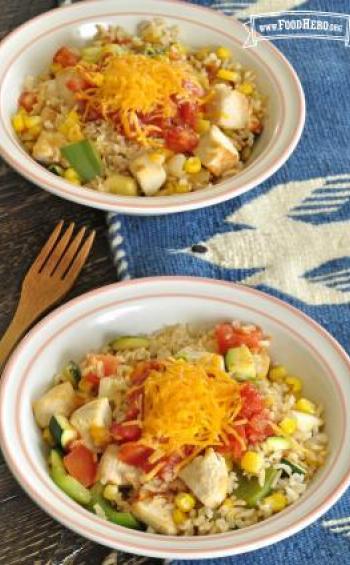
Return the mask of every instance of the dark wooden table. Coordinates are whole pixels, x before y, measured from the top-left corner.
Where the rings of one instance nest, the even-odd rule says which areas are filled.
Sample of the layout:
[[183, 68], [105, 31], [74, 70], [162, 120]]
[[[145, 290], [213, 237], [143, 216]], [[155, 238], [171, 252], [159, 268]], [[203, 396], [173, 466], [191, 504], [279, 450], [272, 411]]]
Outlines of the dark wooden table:
[[[116, 275], [109, 252], [104, 213], [68, 202], [47, 193], [28, 182], [8, 167], [6, 163], [0, 161], [0, 298], [1, 302], [0, 323], [0, 334], [2, 334], [10, 320], [16, 304], [22, 278], [31, 262], [55, 224], [62, 218], [68, 221], [75, 221], [77, 225], [85, 225], [96, 230], [97, 236], [92, 253], [76, 285], [67, 298], [71, 298], [89, 290], [116, 280]], [[111, 554], [111, 550], [93, 543], [72, 533], [51, 518], [32, 502], [17, 483], [9, 471], [0, 452], [0, 564], [5, 565], [33, 564], [76, 565], [100, 565]], [[52, 0], [0, 0], [0, 39], [20, 24], [40, 13], [52, 9], [56, 3]], [[151, 564], [157, 561], [118, 553], [118, 563], [134, 564], [144, 562]]]

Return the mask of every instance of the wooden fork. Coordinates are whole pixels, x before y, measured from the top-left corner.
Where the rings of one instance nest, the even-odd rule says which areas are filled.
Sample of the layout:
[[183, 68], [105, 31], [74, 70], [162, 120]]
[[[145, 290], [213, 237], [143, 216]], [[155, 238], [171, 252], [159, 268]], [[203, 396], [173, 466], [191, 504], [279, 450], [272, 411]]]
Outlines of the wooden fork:
[[81, 228], [72, 241], [72, 237], [75, 224], [71, 223], [59, 239], [64, 224], [61, 220], [51, 234], [27, 273], [22, 284], [20, 299], [12, 321], [0, 342], [0, 366], [3, 364], [15, 345], [29, 327], [38, 317], [61, 299], [72, 287], [87, 259], [95, 237], [95, 231], [92, 232], [81, 246], [86, 231], [85, 227]]

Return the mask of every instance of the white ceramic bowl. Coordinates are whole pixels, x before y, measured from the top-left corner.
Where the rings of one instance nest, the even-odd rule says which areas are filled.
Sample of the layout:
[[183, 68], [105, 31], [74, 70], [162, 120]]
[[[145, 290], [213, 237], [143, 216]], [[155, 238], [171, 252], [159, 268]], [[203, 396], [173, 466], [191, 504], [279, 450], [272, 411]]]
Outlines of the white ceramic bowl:
[[[99, 543], [129, 552], [157, 557], [198, 559], [236, 554], [259, 548], [283, 539], [305, 527], [327, 510], [339, 497], [350, 482], [350, 462], [348, 451], [350, 440], [350, 360], [342, 349], [326, 331], [297, 310], [272, 297], [246, 287], [205, 279], [173, 277], [143, 279], [109, 286], [93, 291], [74, 300], [55, 311], [34, 328], [21, 343], [8, 364], [1, 380], [0, 403], [0, 420], [1, 442], [6, 461], [19, 482], [36, 503], [57, 520], [78, 533]], [[49, 384], [54, 374], [70, 359], [78, 359], [91, 349], [98, 348], [114, 335], [148, 332], [168, 324], [180, 322], [214, 322], [234, 318], [260, 324], [273, 338], [272, 353], [279, 362], [287, 364], [291, 371], [303, 377], [306, 395], [325, 405], [326, 430], [330, 438], [329, 455], [325, 464], [300, 500], [277, 515], [248, 528], [223, 534], [197, 537], [177, 537], [152, 534], [128, 530], [107, 522], [83, 509], [57, 488], [48, 476], [41, 437], [33, 418], [31, 404]]]
[[[22, 175], [46, 190], [69, 200], [100, 209], [142, 215], [163, 214], [205, 207], [239, 195], [256, 186], [272, 175], [288, 158], [294, 149], [301, 135], [305, 117], [304, 95], [299, 81], [292, 67], [277, 49], [266, 41], [253, 48], [241, 48], [248, 33], [242, 24], [206, 8], [170, 0], [100, 0], [81, 3], [48, 12], [26, 23], [10, 34], [0, 45], [0, 151], [5, 160]], [[161, 15], [171, 24], [180, 25], [182, 39], [190, 45], [198, 46], [222, 44], [231, 48], [238, 60], [245, 66], [256, 71], [258, 87], [267, 95], [268, 115], [263, 133], [257, 142], [250, 163], [241, 173], [212, 187], [188, 194], [169, 197], [135, 198], [115, 196], [72, 185], [47, 171], [26, 154], [18, 142], [11, 126], [11, 115], [15, 112], [24, 79], [28, 75], [36, 75], [48, 65], [58, 47], [64, 45], [81, 45], [95, 34], [95, 23], [121, 25], [133, 32], [139, 21]]]

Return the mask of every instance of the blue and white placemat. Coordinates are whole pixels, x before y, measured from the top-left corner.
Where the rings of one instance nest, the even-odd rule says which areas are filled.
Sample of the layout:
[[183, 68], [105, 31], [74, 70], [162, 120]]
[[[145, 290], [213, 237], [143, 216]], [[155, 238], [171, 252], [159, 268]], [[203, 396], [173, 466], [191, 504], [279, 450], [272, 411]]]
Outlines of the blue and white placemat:
[[[158, 217], [138, 217], [115, 215], [108, 217], [110, 241], [119, 279], [172, 274], [204, 276], [241, 282], [263, 290], [287, 301], [305, 312], [326, 327], [350, 353], [350, 49], [342, 42], [313, 39], [283, 39], [275, 42], [295, 67], [305, 90], [307, 109], [306, 127], [299, 145], [287, 164], [270, 179], [249, 193], [219, 205], [197, 211]], [[295, 536], [274, 546], [245, 555], [214, 561], [236, 565], [257, 565], [269, 563], [276, 565], [350, 565], [350, 494], [349, 490], [325, 517]], [[259, 0], [255, 1], [197, 0], [198, 4], [208, 5], [243, 19], [255, 14], [292, 9], [350, 13], [350, 2], [346, 0], [309, 0]]]

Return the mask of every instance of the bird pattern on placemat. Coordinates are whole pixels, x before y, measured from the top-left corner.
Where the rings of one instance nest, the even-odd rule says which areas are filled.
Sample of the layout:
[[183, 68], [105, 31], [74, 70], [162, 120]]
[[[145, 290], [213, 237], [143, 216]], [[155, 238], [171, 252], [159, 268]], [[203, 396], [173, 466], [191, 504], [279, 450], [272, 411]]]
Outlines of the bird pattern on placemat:
[[[202, 259], [223, 268], [245, 271], [240, 278], [241, 282], [254, 286], [262, 284], [295, 297], [309, 305], [350, 303], [350, 241], [347, 233], [348, 223], [345, 219], [339, 220], [339, 210], [350, 205], [350, 175], [340, 175], [324, 178], [315, 178], [302, 181], [294, 181], [274, 186], [270, 191], [244, 204], [223, 220], [233, 228], [223, 233], [217, 233], [208, 239], [200, 242], [207, 250]], [[193, 255], [192, 246], [183, 251]]]

